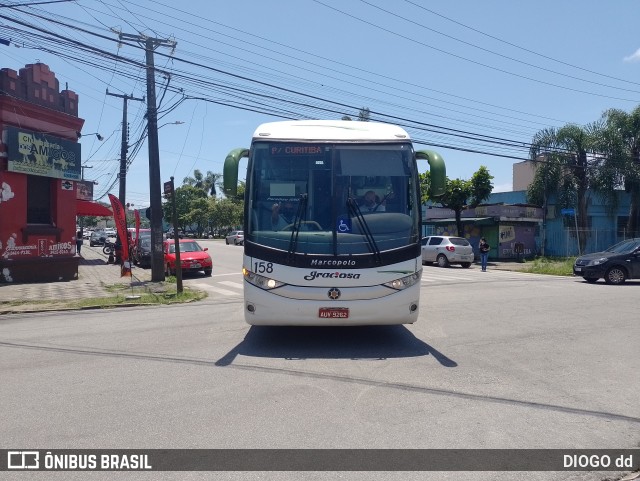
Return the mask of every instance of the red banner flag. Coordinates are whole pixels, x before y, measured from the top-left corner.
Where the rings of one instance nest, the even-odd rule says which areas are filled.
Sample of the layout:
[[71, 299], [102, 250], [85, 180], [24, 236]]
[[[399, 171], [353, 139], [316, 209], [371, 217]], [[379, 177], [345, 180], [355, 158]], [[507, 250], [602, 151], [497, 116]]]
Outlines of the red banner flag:
[[121, 248], [122, 263], [121, 276], [131, 276], [131, 270], [129, 256], [129, 248], [126, 218], [126, 213], [121, 203], [118, 198], [111, 194], [108, 194], [112, 207], [114, 220], [119, 238], [120, 238]]
[[140, 217], [139, 210], [134, 210], [135, 226], [135, 245], [139, 247], [140, 241], [139, 243], [140, 223]]

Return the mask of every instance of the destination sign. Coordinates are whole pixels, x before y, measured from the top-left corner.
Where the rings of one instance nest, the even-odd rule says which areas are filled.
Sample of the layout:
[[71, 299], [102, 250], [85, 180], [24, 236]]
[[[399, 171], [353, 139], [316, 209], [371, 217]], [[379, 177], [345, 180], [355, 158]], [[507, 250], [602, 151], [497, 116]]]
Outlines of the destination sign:
[[296, 156], [301, 155], [324, 155], [324, 147], [317, 145], [272, 145], [270, 148], [270, 155], [292, 155]]

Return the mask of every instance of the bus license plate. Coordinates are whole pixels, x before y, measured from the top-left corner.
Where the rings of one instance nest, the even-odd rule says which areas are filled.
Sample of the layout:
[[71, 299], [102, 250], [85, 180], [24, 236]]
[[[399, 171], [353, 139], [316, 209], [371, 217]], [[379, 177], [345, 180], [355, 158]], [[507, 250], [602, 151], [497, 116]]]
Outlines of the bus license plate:
[[338, 318], [345, 319], [349, 317], [349, 308], [319, 308], [319, 318]]

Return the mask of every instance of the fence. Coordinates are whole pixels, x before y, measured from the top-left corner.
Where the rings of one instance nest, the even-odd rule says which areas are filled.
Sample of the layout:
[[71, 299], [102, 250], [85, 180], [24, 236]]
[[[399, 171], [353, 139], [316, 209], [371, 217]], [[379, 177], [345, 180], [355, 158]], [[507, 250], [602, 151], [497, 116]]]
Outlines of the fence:
[[[602, 251], [615, 244], [629, 238], [624, 230], [609, 229], [603, 230], [584, 229], [566, 228], [564, 231], [558, 232], [547, 233], [547, 239], [545, 253], [546, 256], [568, 257]], [[585, 236], [586, 242], [584, 249], [580, 252], [576, 232], [581, 233]]]

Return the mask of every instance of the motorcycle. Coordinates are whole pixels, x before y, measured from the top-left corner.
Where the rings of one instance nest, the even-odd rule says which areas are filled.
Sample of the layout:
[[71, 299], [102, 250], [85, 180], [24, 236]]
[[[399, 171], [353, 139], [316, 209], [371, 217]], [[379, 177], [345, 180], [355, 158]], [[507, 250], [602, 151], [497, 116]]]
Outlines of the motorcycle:
[[105, 241], [103, 248], [103, 252], [104, 254], [109, 256], [114, 254], [115, 252], [115, 243], [114, 243], [110, 241]]

